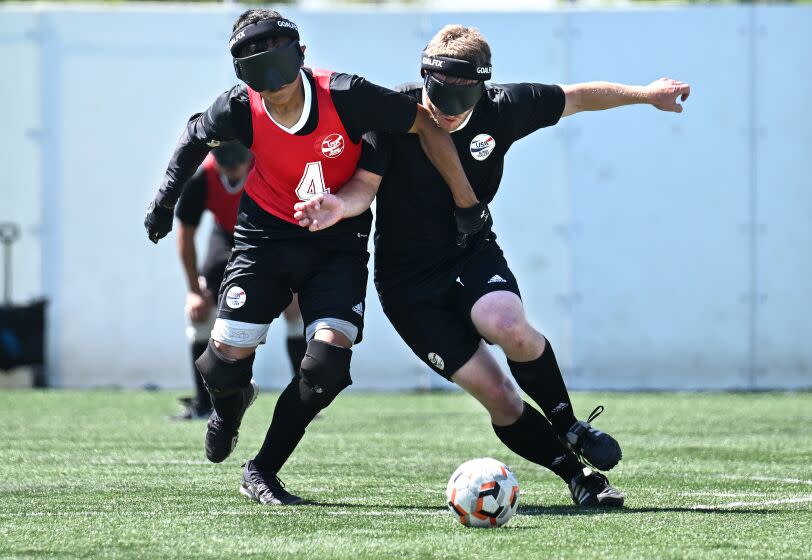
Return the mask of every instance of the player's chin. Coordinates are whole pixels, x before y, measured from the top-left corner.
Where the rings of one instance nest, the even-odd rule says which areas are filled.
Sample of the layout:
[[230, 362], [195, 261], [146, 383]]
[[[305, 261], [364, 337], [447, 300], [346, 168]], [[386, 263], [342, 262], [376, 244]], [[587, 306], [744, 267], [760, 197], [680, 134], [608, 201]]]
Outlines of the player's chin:
[[268, 89], [261, 92], [262, 97], [263, 97], [270, 102], [276, 104], [286, 102], [292, 95], [295, 90], [294, 83], [286, 84], [275, 90]]
[[451, 117], [443, 115], [437, 115], [436, 119], [438, 123], [442, 129], [448, 132], [455, 130], [461, 123], [462, 119], [458, 117]]

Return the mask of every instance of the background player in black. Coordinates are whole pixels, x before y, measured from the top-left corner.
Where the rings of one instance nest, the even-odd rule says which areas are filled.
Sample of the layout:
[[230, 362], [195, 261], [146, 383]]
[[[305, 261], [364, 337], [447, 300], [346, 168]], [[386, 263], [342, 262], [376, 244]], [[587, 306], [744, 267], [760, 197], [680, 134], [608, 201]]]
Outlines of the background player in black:
[[[214, 411], [207, 425], [206, 455], [213, 462], [223, 461], [235, 447], [242, 416], [257, 394], [251, 373], [254, 351], [272, 321], [290, 302], [292, 291], [297, 291], [309, 342], [298, 376], [279, 396], [266, 440], [256, 457], [245, 465], [240, 492], [263, 504], [297, 503], [302, 500], [286, 491], [276, 475], [303, 436], [308, 423], [350, 383], [350, 346], [361, 339], [367, 271], [366, 239], [371, 225], [371, 213], [364, 213], [327, 232], [314, 234], [298, 227], [293, 219], [293, 204], [300, 188], [280, 178], [284, 171], [306, 157], [292, 148], [308, 145], [308, 158], [334, 157], [325, 138], [313, 138], [321, 123], [337, 121], [350, 140], [347, 152], [353, 155], [350, 172], [355, 170], [362, 134], [374, 130], [416, 133], [453, 193], [457, 227], [463, 237], [474, 234], [486, 225], [487, 209], [476, 200], [449, 136], [438, 127], [426, 109], [412, 99], [348, 74], [328, 73], [329, 88], [324, 87], [325, 74], [303, 68], [304, 54], [296, 25], [272, 10], [248, 10], [237, 19], [229, 45], [239, 77], [252, 87], [237, 86], [220, 96], [206, 112], [191, 117], [168, 167], [164, 181], [144, 220], [150, 239], [156, 242], [172, 228], [167, 216], [183, 185], [211, 147], [236, 138], [255, 153], [255, 166], [249, 177], [239, 212], [234, 248], [221, 289], [218, 316], [207, 350], [196, 363], [212, 397]], [[319, 159], [326, 172], [342, 168], [339, 159]], [[279, 145], [263, 142], [263, 136], [280, 138]], [[258, 172], [264, 168], [280, 175], [267, 177]]]
[[[186, 184], [176, 207], [175, 214], [178, 221], [177, 246], [187, 286], [185, 310], [188, 322], [186, 332], [191, 348], [191, 369], [196, 391], [194, 396], [181, 398], [184, 409], [172, 418], [178, 420], [207, 419], [211, 413], [211, 401], [208, 392], [194, 363], [206, 350], [215, 319], [217, 295], [234, 242], [234, 226], [236, 222], [237, 208], [252, 161], [251, 153], [238, 142], [227, 142], [212, 151], [210, 156]], [[296, 298], [284, 312], [287, 329], [286, 347], [294, 376], [304, 356], [306, 345], [304, 338], [302, 320]], [[195, 236], [202, 217], [207, 207], [215, 216], [202, 265], [198, 268]]]
[[[570, 399], [550, 343], [526, 321], [517, 283], [492, 233], [481, 237], [473, 250], [464, 251], [455, 246], [450, 201], [441, 188], [442, 179], [430, 168], [407, 136], [375, 133], [367, 136], [368, 144], [356, 175], [337, 196], [326, 194], [296, 205], [301, 225], [317, 231], [366, 210], [377, 191], [376, 222], [376, 284], [383, 308], [402, 338], [429, 367], [463, 387], [488, 409], [496, 434], [512, 451], [552, 470], [568, 484], [575, 504], [615, 506], [623, 504], [624, 496], [611, 487], [604, 476], [585, 467], [573, 451], [598, 468], [611, 469], [622, 457], [617, 441], [574, 416]], [[641, 87], [599, 82], [562, 86], [527, 83], [483, 86], [491, 74], [490, 48], [477, 30], [456, 25], [443, 28], [428, 45], [422, 59], [424, 83], [405, 86], [400, 90], [426, 104], [441, 126], [450, 132], [478, 198], [487, 202], [493, 198], [501, 180], [504, 154], [515, 141], [566, 116], [587, 110], [599, 110], [635, 103], [649, 103], [662, 110], [681, 112], [677, 97], [688, 98], [689, 86], [666, 78]], [[483, 339], [502, 346], [517, 384], [542, 408], [548, 419], [524, 401], [487, 350]], [[600, 406], [588, 420], [600, 413]]]

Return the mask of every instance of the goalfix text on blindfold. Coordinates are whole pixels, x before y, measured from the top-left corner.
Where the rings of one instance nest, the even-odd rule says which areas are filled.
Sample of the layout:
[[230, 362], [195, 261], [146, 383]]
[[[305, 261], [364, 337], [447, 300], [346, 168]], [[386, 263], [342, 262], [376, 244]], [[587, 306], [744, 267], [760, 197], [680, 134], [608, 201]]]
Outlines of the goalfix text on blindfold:
[[[427, 95], [434, 105], [445, 114], [450, 116], [459, 115], [474, 107], [479, 100], [484, 90], [484, 81], [491, 79], [491, 66], [478, 67], [467, 61], [441, 56], [426, 55], [424, 51], [422, 57], [421, 72], [424, 78], [424, 83]], [[439, 72], [445, 75], [478, 81], [474, 84], [468, 85], [449, 84], [441, 81], [431, 74], [434, 72]]]
[[[255, 91], [276, 90], [294, 81], [302, 65], [304, 57], [299, 41], [298, 27], [292, 22], [285, 19], [262, 21], [248, 25], [234, 32], [229, 42], [229, 46], [237, 76]], [[289, 38], [293, 41], [287, 46], [272, 49], [245, 57], [238, 57], [239, 50], [246, 45], [272, 36]]]

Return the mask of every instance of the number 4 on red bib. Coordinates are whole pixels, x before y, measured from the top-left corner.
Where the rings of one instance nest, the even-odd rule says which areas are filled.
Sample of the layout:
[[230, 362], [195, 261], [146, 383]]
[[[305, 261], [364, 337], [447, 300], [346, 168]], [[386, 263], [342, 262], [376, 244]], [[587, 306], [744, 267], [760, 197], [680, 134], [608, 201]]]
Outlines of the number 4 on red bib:
[[295, 192], [300, 200], [306, 201], [321, 193], [330, 192], [330, 188], [326, 188], [322, 168], [322, 163], [318, 161], [316, 162], [310, 162], [306, 164], [304, 172], [299, 182]]

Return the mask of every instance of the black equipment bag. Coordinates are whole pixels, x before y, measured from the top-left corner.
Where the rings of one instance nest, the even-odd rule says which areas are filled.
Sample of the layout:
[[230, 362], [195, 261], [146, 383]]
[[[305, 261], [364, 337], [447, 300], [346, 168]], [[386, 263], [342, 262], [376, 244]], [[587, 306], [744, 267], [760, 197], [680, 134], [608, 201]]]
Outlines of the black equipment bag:
[[45, 333], [45, 315], [46, 303], [43, 299], [24, 305], [0, 305], [0, 371], [6, 371], [19, 366], [36, 366], [44, 364]]

